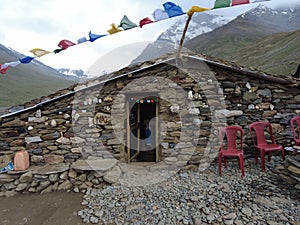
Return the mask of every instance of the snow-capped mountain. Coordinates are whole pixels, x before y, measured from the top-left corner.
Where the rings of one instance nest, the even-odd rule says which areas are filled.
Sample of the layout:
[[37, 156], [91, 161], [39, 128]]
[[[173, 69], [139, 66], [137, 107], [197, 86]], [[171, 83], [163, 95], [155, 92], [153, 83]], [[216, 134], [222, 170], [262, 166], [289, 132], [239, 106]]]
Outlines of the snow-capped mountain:
[[239, 16], [240, 17], [245, 20], [251, 20], [253, 24], [254, 23], [264, 23], [267, 27], [268, 25], [274, 29], [274, 28], [280, 32], [285, 32], [294, 31], [299, 29], [300, 13], [299, 7], [291, 8], [280, 8], [272, 9], [267, 7], [263, 5], [259, 5], [259, 6]]
[[68, 76], [72, 76], [80, 78], [86, 78], [87, 76], [84, 72], [83, 70], [79, 69], [74, 69], [64, 68], [60, 68], [56, 70], [63, 74]]
[[[195, 46], [201, 45], [201, 49], [211, 46], [211, 40], [205, 37], [211, 37], [215, 38], [214, 42], [217, 43], [220, 36], [215, 34], [216, 31], [222, 33], [223, 27], [229, 29], [232, 36], [230, 36], [231, 42], [236, 39], [235, 36], [241, 36], [241, 32], [248, 33], [242, 37], [257, 36], [261, 37], [268, 34], [283, 32], [291, 32], [299, 29], [300, 14], [298, 5], [293, 8], [282, 8], [272, 9], [262, 5], [258, 5], [258, 6], [236, 17], [226, 17], [219, 15], [215, 15], [207, 13], [200, 13], [194, 15], [189, 25], [185, 38], [185, 48], [190, 41], [194, 43], [194, 39], [202, 37], [201, 42], [195, 43]], [[152, 59], [157, 58], [169, 52], [174, 52], [178, 47], [186, 23], [187, 17], [184, 17], [177, 22], [159, 36], [157, 40], [153, 43], [148, 45], [144, 50], [132, 63], [133, 64]], [[195, 48], [188, 48], [190, 49], [195, 50]], [[220, 50], [222, 53], [222, 46]]]
[[[185, 41], [189, 40], [204, 33], [206, 33], [211, 31], [218, 27], [222, 26], [235, 18], [233, 17], [225, 17], [221, 15], [215, 15], [204, 13], [200, 13], [202, 14], [196, 14], [193, 16], [188, 28], [185, 38]], [[186, 22], [187, 18], [185, 17], [180, 20], [173, 25], [159, 36], [157, 40], [160, 41], [166, 41], [171, 42], [177, 44], [179, 44]]]
[[218, 28], [211, 32], [200, 35], [186, 42], [184, 46], [197, 54], [202, 54], [213, 57], [220, 58], [227, 61], [233, 61], [239, 64], [259, 69], [272, 74], [290, 74], [294, 72], [295, 66], [299, 64], [299, 43], [298, 32], [300, 29], [300, 8], [298, 7], [285, 9], [281, 8], [272, 9], [261, 5], [239, 16], [235, 19], [221, 27]]
[[[159, 57], [159, 56], [167, 53], [168, 52], [173, 52], [178, 46], [180, 42], [187, 19], [187, 17], [185, 16], [160, 35], [156, 41], [152, 44], [149, 44], [145, 49], [140, 56], [133, 60], [132, 64]], [[195, 14], [190, 22], [185, 38], [185, 41], [191, 40], [191, 39], [200, 35], [211, 31], [226, 24], [236, 17], [227, 17], [220, 15], [215, 15], [207, 13], [201, 13], [199, 14]]]

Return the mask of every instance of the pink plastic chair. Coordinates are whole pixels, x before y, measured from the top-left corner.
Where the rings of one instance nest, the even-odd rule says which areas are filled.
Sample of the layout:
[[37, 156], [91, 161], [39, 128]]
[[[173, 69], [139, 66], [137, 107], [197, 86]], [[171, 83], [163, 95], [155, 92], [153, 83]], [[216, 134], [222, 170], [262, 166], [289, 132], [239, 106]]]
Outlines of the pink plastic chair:
[[290, 121], [291, 126], [292, 130], [295, 143], [298, 146], [300, 146], [300, 116], [294, 116]]
[[[222, 161], [223, 157], [224, 159], [225, 168], [227, 168], [227, 158], [238, 158], [239, 162], [239, 166], [241, 170], [242, 174], [242, 177], [244, 177], [244, 164], [243, 143], [243, 136], [244, 132], [240, 126], [231, 125], [233, 126], [227, 126], [222, 128], [221, 127], [219, 131], [220, 147], [219, 155], [218, 159], [219, 173], [220, 177], [222, 174]], [[241, 143], [236, 142], [238, 137], [240, 138], [239, 142]], [[227, 141], [225, 142], [224, 140], [225, 136]]]
[[[255, 146], [258, 151], [260, 152], [261, 162], [262, 171], [265, 171], [265, 155], [267, 152], [268, 156], [268, 161], [272, 160], [271, 159], [271, 152], [277, 151], [281, 151], [282, 157], [284, 161], [285, 159], [284, 149], [283, 146], [276, 144], [274, 138], [271, 124], [269, 122], [263, 121], [257, 121], [259, 122], [254, 122], [249, 125], [249, 129]], [[265, 131], [269, 132], [269, 137], [267, 140], [265, 133]], [[256, 164], [258, 160], [258, 154], [256, 154]], [[268, 143], [268, 141], [270, 142], [272, 143]]]

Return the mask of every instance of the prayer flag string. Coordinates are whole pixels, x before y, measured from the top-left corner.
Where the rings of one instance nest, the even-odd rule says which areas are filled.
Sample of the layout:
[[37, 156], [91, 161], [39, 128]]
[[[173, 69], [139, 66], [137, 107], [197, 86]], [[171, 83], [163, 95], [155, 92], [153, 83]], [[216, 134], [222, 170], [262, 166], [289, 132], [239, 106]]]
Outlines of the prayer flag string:
[[[205, 8], [197, 6], [192, 6], [187, 12], [183, 12], [182, 8], [178, 5], [172, 2], [167, 2], [163, 4], [163, 9], [156, 9], [152, 14], [153, 20], [148, 17], [141, 19], [138, 24], [133, 23], [125, 14], [117, 27], [114, 23], [111, 24], [111, 28], [107, 30], [107, 33], [103, 34], [95, 34], [90, 31], [88, 34], [88, 40], [86, 37], [82, 37], [77, 40], [76, 43], [66, 39], [62, 40], [58, 43], [58, 48], [52, 51], [48, 51], [40, 48], [36, 48], [29, 50], [35, 57], [27, 56], [21, 58], [17, 61], [0, 64], [0, 74], [5, 74], [10, 67], [14, 67], [20, 64], [27, 64], [37, 57], [41, 57], [50, 53], [54, 53], [57, 54], [64, 50], [76, 45], [81, 44], [88, 41], [93, 42], [100, 38], [120, 32], [135, 28], [139, 26], [141, 28], [146, 25], [179, 16], [187, 14], [189, 22], [194, 13], [202, 12], [208, 10], [212, 10], [209, 8]], [[234, 6], [244, 4], [248, 4], [251, 2], [248, 0], [215, 0], [214, 7], [211, 9], [216, 9], [226, 7]], [[271, 1], [269, 0], [252, 0], [252, 3], [264, 2], [265, 1]]]

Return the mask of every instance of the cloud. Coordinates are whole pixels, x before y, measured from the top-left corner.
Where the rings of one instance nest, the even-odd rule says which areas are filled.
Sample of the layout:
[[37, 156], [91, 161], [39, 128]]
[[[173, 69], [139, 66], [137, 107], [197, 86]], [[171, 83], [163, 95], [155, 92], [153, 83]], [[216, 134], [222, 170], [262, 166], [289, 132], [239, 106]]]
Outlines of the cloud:
[[5, 34], [4, 33], [0, 31], [0, 40], [6, 39], [5, 38]]
[[269, 3], [272, 8], [286, 7], [297, 6], [297, 4], [300, 8], [300, 1], [298, 0], [280, 1], [282, 0], [273, 0], [273, 1]]
[[[115, 0], [107, 1], [92, 0], [86, 1], [62, 0], [51, 0], [47, 1], [35, 0], [1, 0], [0, 15], [1, 26], [0, 39], [1, 43], [25, 54], [29, 54], [29, 50], [37, 47], [49, 50], [54, 50], [61, 39], [68, 39], [75, 42], [80, 38], [88, 35], [89, 30], [96, 34], [105, 34], [110, 27], [111, 22], [118, 25], [125, 14], [131, 21], [138, 24], [140, 20], [146, 17], [152, 18], [152, 14], [155, 9], [159, 8], [163, 9], [163, 5], [167, 0], [142, 1], [136, 0], [125, 0], [119, 1]], [[182, 17], [170, 19], [147, 25], [142, 28], [138, 27], [128, 31], [119, 33], [102, 38], [98, 41], [84, 43], [69, 50], [56, 55], [50, 54], [41, 58], [44, 63], [54, 67], [77, 67], [85, 68], [104, 54], [128, 44], [146, 41], [153, 41], [164, 31]], [[208, 8], [213, 7], [214, 0], [207, 0], [203, 1], [195, 0], [175, 0], [174, 3], [182, 7], [183, 11], [187, 11], [191, 6], [195, 5]], [[251, 4], [248, 6], [240, 6], [224, 9], [209, 11], [225, 15], [227, 13], [232, 16], [236, 13], [258, 5], [259, 4]], [[271, 0], [270, 3], [266, 3], [267, 6], [274, 4], [280, 5], [281, 4], [285, 5], [288, 3], [299, 4], [299, 0]]]

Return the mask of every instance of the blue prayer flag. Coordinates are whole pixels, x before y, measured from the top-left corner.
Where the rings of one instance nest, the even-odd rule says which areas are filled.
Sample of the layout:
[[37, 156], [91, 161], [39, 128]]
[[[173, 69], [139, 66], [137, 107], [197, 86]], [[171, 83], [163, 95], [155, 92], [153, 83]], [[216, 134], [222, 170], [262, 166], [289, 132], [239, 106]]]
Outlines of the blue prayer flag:
[[30, 63], [34, 58], [35, 57], [27, 56], [21, 59], [20, 57], [19, 60], [22, 64], [23, 63]]
[[178, 16], [184, 14], [180, 6], [177, 5], [171, 2], [167, 2], [163, 4], [164, 9], [166, 13], [167, 13], [170, 18], [173, 17]]
[[79, 38], [77, 41], [78, 45], [79, 44], [83, 43], [87, 41], [86, 37], [81, 37], [83, 38]]
[[91, 33], [91, 30], [89, 33], [89, 41], [92, 42], [102, 37], [106, 36], [106, 34], [103, 35], [99, 35]]

